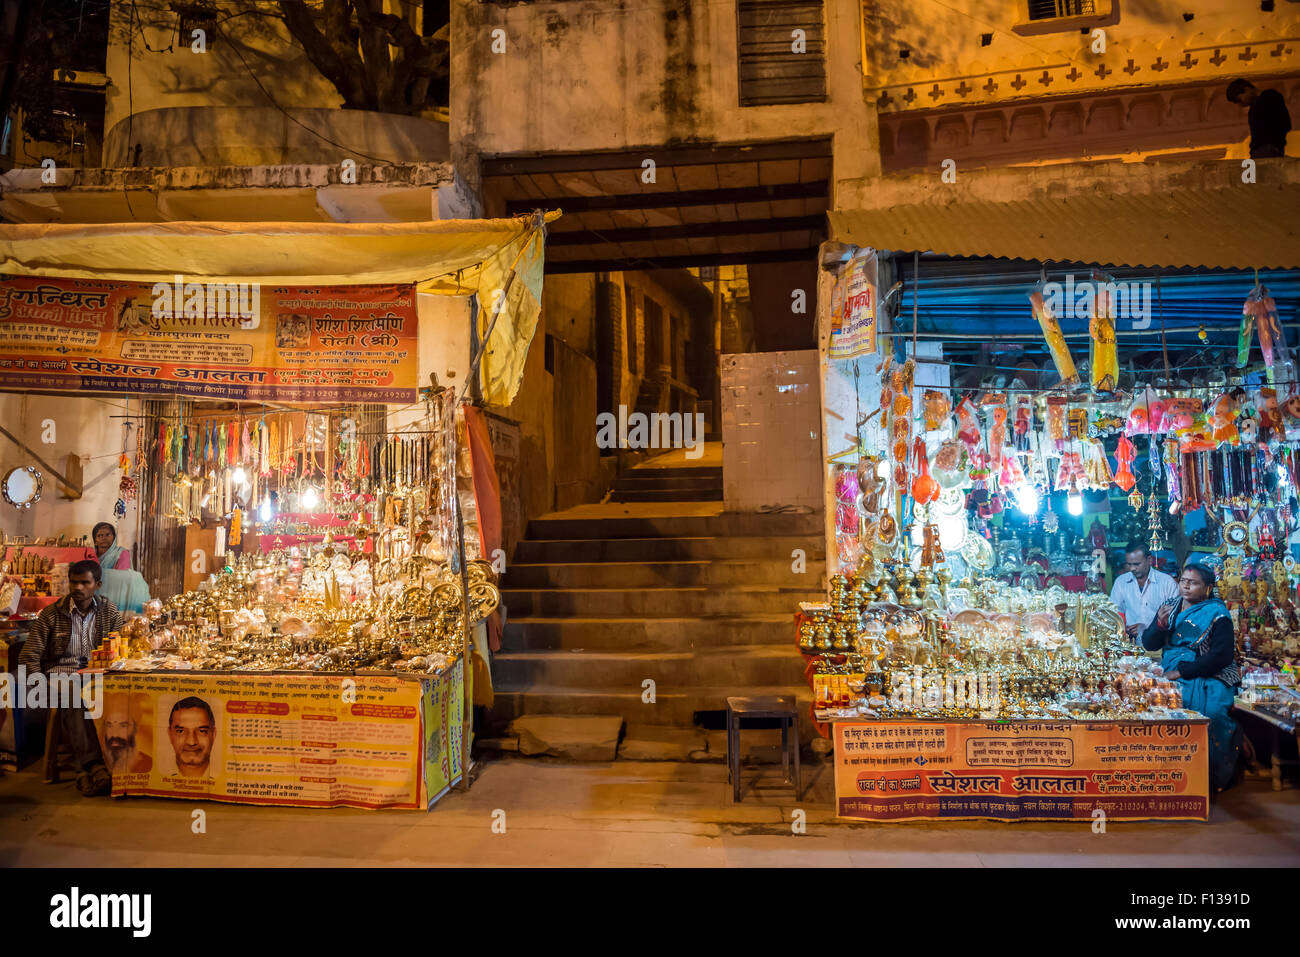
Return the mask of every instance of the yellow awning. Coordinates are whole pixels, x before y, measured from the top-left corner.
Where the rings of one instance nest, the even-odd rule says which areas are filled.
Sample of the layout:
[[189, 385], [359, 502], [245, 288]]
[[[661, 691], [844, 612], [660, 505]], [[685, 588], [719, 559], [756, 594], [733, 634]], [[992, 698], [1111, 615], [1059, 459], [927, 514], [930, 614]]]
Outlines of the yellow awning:
[[[544, 230], [533, 216], [512, 219], [435, 221], [420, 223], [253, 223], [181, 222], [163, 223], [0, 225], [0, 274], [95, 279], [145, 283], [173, 280], [178, 274], [193, 282], [239, 282], [292, 285], [414, 283], [420, 292], [447, 295], [478, 295], [480, 336], [487, 330], [501, 289], [505, 303], [491, 331], [481, 363], [483, 396], [490, 405], [508, 406], [517, 391], [540, 310], [544, 253]], [[552, 211], [543, 218], [548, 223], [560, 215]]]

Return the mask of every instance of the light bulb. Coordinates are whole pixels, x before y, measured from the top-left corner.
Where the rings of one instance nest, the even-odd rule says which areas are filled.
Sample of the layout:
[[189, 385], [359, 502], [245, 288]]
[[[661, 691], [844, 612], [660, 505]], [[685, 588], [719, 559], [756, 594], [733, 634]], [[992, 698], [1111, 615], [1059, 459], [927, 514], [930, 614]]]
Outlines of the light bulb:
[[268, 496], [263, 502], [259, 508], [258, 514], [259, 518], [262, 522], [269, 522], [272, 516], [271, 504]]
[[315, 486], [308, 486], [302, 496], [302, 505], [309, 509], [313, 509], [317, 506], [319, 499]]
[[245, 470], [242, 466], [237, 466], [232, 475], [233, 482], [237, 485], [242, 485], [246, 483], [247, 477]]
[[1280, 486], [1284, 486], [1289, 484], [1289, 478], [1288, 471], [1285, 466], [1279, 464], [1276, 468], [1277, 470], [1278, 481]]
[[1081, 515], [1083, 510], [1083, 502], [1082, 495], [1076, 491], [1071, 491], [1067, 498], [1067, 506], [1069, 514], [1076, 516]]
[[1033, 515], [1037, 513], [1039, 506], [1039, 495], [1035, 486], [1031, 484], [1026, 484], [1016, 491], [1017, 506], [1020, 512], [1026, 515]]

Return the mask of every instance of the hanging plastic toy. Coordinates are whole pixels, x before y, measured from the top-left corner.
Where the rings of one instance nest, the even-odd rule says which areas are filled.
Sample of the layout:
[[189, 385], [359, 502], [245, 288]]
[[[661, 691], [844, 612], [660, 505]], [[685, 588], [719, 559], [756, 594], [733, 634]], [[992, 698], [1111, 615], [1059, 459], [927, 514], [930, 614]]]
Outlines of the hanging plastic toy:
[[915, 440], [913, 449], [914, 465], [916, 476], [912, 483], [911, 490], [913, 498], [918, 504], [930, 504], [938, 498], [941, 490], [939, 484], [930, 476], [925, 441], [919, 435]]
[[1078, 381], [1078, 375], [1053, 308], [1055, 304], [1044, 297], [1045, 282], [1040, 282], [1029, 295], [1034, 315], [1039, 324], [1054, 364], [1063, 384], [1071, 384]]
[[1091, 384], [1094, 392], [1107, 393], [1115, 391], [1118, 379], [1118, 369], [1116, 335], [1114, 321], [1116, 313], [1113, 290], [1117, 287], [1109, 275], [1094, 271], [1092, 275], [1094, 289], [1092, 314], [1089, 326], [1091, 339], [1090, 352]]
[[1116, 453], [1117, 467], [1113, 480], [1115, 485], [1125, 492], [1129, 492], [1136, 483], [1136, 479], [1131, 470], [1132, 464], [1136, 455], [1136, 447], [1125, 437], [1119, 437]]

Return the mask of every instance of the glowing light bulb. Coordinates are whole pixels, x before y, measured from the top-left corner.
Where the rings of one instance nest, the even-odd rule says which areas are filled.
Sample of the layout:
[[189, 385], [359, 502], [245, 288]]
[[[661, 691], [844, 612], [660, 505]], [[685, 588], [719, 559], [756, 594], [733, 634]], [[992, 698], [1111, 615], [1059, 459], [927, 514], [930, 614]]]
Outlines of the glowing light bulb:
[[1039, 506], [1039, 495], [1036, 487], [1030, 484], [1026, 484], [1016, 491], [1017, 506], [1020, 512], [1026, 515], [1033, 515], [1037, 513]]
[[302, 496], [302, 505], [309, 509], [314, 509], [317, 505], [319, 501], [319, 496], [314, 486], [308, 486]]
[[1285, 466], [1281, 465], [1276, 466], [1279, 486], [1283, 486], [1289, 484], [1289, 476], [1288, 471]]
[[1083, 510], [1083, 499], [1081, 494], [1077, 491], [1071, 491], [1067, 498], [1067, 506], [1069, 514], [1076, 516], [1081, 515]]
[[246, 483], [247, 479], [247, 474], [242, 466], [237, 466], [232, 475], [233, 482], [237, 485], [242, 485]]
[[269, 497], [264, 500], [259, 508], [258, 515], [260, 521], [265, 522], [271, 521], [272, 513], [270, 500]]

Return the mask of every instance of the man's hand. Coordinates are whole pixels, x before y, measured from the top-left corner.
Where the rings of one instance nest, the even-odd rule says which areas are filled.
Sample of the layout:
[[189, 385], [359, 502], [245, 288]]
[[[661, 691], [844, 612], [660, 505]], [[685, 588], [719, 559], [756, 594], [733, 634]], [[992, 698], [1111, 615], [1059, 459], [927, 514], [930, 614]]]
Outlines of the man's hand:
[[1127, 634], [1132, 638], [1138, 638], [1145, 629], [1139, 622], [1129, 626], [1126, 629]]
[[1171, 610], [1168, 605], [1162, 605], [1159, 609], [1157, 615], [1157, 624], [1162, 630], [1168, 628], [1169, 621]]
[[1162, 676], [1167, 680], [1173, 681], [1181, 679], [1181, 675], [1177, 668], [1172, 671], [1167, 672]]

